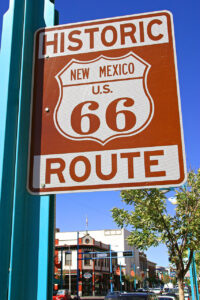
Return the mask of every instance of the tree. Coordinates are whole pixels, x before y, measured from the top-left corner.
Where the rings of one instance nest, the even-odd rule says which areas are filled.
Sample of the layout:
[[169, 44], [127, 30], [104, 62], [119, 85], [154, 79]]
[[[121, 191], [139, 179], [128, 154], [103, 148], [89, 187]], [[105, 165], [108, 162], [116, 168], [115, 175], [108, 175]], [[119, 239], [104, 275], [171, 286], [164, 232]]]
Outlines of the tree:
[[[113, 218], [119, 227], [131, 225], [131, 233], [128, 239], [128, 243], [135, 246], [140, 250], [146, 250], [152, 246], [157, 246], [161, 243], [165, 244], [168, 249], [169, 258], [175, 269], [179, 287], [179, 299], [184, 300], [184, 277], [188, 270], [192, 260], [193, 252], [200, 248], [200, 168], [196, 174], [193, 170], [188, 173], [187, 183], [183, 186], [175, 190], [176, 203], [174, 215], [170, 215], [167, 211], [166, 206], [166, 196], [161, 190], [157, 189], [125, 190], [121, 192], [122, 201], [128, 205], [129, 209], [113, 208], [112, 213]], [[186, 250], [190, 249], [190, 254], [186, 260], [184, 254]], [[131, 206], [133, 209], [129, 210]]]
[[168, 284], [170, 281], [169, 275], [165, 274], [163, 274], [163, 276], [162, 280], [164, 284]]
[[159, 284], [159, 286], [164, 284], [164, 282], [157, 277], [155, 276], [147, 278], [148, 283], [149, 281], [149, 286], [151, 287], [158, 286]]
[[198, 249], [198, 252], [195, 253], [195, 257], [196, 269], [198, 276], [199, 279], [200, 275], [200, 252], [199, 252], [200, 249]]

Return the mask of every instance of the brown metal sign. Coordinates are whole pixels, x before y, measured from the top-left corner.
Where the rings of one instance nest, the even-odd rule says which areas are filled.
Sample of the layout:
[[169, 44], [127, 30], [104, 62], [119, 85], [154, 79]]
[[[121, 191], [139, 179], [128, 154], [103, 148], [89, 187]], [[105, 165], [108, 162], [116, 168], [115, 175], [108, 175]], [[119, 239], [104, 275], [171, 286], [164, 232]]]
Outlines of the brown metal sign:
[[170, 187], [179, 185], [184, 182], [186, 173], [177, 71], [172, 19], [171, 13], [165, 11], [64, 25], [41, 29], [36, 33], [35, 50], [34, 77], [30, 150], [30, 159], [28, 188], [31, 193], [41, 194], [96, 190], [109, 190], [129, 188], [162, 187]]

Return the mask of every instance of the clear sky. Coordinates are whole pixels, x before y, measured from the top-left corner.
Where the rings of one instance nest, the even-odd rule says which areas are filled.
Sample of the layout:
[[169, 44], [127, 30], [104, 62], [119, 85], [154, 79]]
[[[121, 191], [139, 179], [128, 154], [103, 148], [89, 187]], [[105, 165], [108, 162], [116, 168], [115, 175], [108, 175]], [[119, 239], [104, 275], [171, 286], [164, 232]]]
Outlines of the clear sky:
[[[186, 154], [187, 168], [199, 168], [200, 164], [199, 148], [200, 132], [199, 128], [200, 98], [200, 60], [199, 56], [200, 50], [200, 40], [199, 36], [200, 22], [199, 11], [200, 13], [200, 4], [199, 0], [193, 0], [189, 1], [183, 0], [142, 0], [138, 1], [130, 0], [103, 0], [99, 1], [93, 0], [75, 0], [71, 1], [63, 0], [56, 0], [55, 3], [56, 8], [59, 12], [60, 24], [64, 24], [83, 21], [147, 12], [163, 10], [169, 10], [173, 13], [175, 32], [175, 36], [180, 89], [183, 124]], [[97, 192], [57, 195], [57, 202], [56, 210], [57, 226], [62, 231], [71, 231], [84, 230], [86, 227], [86, 215], [88, 218], [88, 226], [89, 230], [116, 228], [111, 216], [110, 210], [115, 206], [122, 207], [123, 205], [120, 198], [120, 192], [112, 191], [114, 192]], [[160, 265], [166, 266], [168, 264], [166, 248], [161, 246], [157, 248], [148, 250], [148, 258]], [[0, 33], [2, 24], [2, 16], [8, 6], [8, 0], [0, 1]], [[168, 209], [173, 214], [173, 205], [168, 202]]]

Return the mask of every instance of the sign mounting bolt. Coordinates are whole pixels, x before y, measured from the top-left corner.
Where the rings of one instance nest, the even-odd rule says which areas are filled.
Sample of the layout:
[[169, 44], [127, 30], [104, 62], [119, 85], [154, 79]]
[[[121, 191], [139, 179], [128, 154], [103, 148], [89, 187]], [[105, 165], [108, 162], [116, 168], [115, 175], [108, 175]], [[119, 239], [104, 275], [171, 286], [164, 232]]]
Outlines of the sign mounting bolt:
[[47, 106], [45, 109], [45, 112], [49, 112], [50, 110]]
[[45, 188], [45, 184], [41, 184], [41, 187], [44, 188]]

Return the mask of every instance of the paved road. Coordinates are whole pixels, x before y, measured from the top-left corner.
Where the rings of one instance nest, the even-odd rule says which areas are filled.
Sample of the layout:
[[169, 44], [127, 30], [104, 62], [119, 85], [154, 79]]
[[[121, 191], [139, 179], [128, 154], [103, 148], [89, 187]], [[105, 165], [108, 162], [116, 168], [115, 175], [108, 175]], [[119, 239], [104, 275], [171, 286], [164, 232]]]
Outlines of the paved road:
[[[80, 300], [104, 300], [104, 297], [106, 296], [82, 296], [81, 295]], [[74, 295], [70, 296], [73, 297], [71, 298], [75, 300], [76, 298], [76, 296]]]
[[103, 300], [104, 298], [104, 296], [94, 296], [96, 297], [92, 296], [84, 296], [86, 297], [81, 297], [81, 300]]

